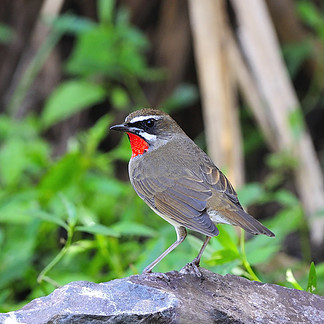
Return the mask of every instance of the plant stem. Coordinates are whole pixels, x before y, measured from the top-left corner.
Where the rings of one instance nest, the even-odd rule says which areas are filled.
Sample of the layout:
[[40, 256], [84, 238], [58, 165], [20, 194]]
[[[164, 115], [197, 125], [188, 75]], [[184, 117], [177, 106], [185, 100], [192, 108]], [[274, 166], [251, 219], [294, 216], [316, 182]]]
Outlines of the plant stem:
[[261, 281], [257, 276], [250, 265], [247, 259], [245, 248], [245, 237], [244, 230], [242, 230], [241, 233], [240, 241], [241, 253], [241, 258], [243, 265], [249, 274], [252, 280], [261, 282]]
[[74, 231], [74, 227], [70, 226], [68, 228], [67, 235], [67, 239], [65, 245], [49, 264], [41, 271], [37, 279], [37, 282], [40, 283], [43, 281], [47, 281], [48, 282], [53, 283], [52, 279], [46, 276], [47, 273], [61, 260], [66, 253], [68, 249], [71, 245], [72, 243], [72, 239]]

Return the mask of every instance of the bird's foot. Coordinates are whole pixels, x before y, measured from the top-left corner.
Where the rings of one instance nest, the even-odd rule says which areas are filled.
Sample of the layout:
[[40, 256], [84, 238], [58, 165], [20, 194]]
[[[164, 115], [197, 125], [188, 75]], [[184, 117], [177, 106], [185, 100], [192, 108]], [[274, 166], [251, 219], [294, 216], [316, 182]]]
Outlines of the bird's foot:
[[170, 279], [165, 273], [159, 272], [143, 271], [142, 275], [146, 275], [150, 277], [150, 279], [154, 279], [153, 278], [162, 280], [168, 282], [170, 282]]
[[199, 260], [194, 259], [192, 262], [190, 262], [183, 267], [180, 271], [180, 273], [185, 274], [191, 274], [196, 276], [200, 278], [202, 277], [202, 274], [200, 270], [199, 269]]

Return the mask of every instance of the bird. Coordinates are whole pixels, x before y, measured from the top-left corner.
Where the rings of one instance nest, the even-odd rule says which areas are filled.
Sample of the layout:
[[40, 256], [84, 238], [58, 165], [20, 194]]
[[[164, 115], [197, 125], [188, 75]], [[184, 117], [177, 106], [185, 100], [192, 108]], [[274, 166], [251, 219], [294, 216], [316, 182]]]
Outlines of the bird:
[[203, 234], [206, 238], [197, 256], [190, 264], [198, 268], [203, 253], [210, 239], [220, 234], [216, 224], [229, 224], [243, 228], [247, 232], [255, 235], [263, 234], [272, 238], [276, 235], [244, 210], [233, 187], [228, 179], [215, 165], [209, 156], [191, 140], [172, 117], [161, 110], [149, 108], [144, 108], [130, 113], [122, 124], [111, 126], [109, 129], [127, 133], [129, 139], [132, 152], [128, 167], [130, 181], [137, 194], [155, 213], [174, 226], [177, 236], [176, 241], [149, 265], [144, 269], [142, 273], [151, 273], [153, 268], [167, 255], [182, 243], [187, 235], [187, 229]]

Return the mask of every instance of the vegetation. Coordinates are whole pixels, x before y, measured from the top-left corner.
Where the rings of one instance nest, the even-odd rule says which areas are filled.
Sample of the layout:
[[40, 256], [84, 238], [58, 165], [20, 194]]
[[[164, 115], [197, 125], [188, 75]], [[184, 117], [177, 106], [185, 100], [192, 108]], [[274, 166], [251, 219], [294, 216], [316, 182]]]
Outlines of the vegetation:
[[[139, 199], [128, 181], [121, 181], [120, 165], [124, 170], [131, 154], [126, 135], [108, 151], [101, 148], [111, 124], [131, 107], [144, 106], [148, 101], [141, 85], [166, 78], [166, 71], [150, 68], [146, 58], [149, 42], [145, 35], [130, 23], [127, 10], [120, 8], [115, 11], [111, 1], [98, 1], [98, 22], [75, 15], [62, 15], [50, 22], [51, 32], [48, 43], [43, 44], [21, 80], [7, 108], [0, 116], [0, 311], [5, 312], [19, 308], [32, 299], [48, 294], [57, 287], [76, 280], [106, 281], [138, 273], [175, 240], [174, 228], [156, 215]], [[243, 230], [240, 234], [232, 227], [225, 225], [219, 226], [220, 235], [209, 243], [202, 259], [202, 266], [221, 274], [232, 273], [254, 280], [279, 284], [320, 294], [324, 294], [324, 263], [312, 264], [312, 253], [302, 206], [295, 194], [284, 182], [289, 176], [295, 161], [283, 154], [267, 154], [265, 160], [268, 171], [266, 177], [261, 181], [250, 182], [237, 192], [244, 207], [275, 206], [274, 217], [261, 221], [276, 234], [276, 238], [252, 237], [245, 240]], [[57, 45], [63, 34], [76, 39], [72, 51], [64, 64], [65, 80], [56, 87], [46, 101], [40, 115], [32, 111], [17, 119], [15, 115], [39, 72], [51, 49]], [[55, 145], [51, 138], [51, 128], [69, 118], [103, 102], [111, 107], [109, 112], [102, 114], [90, 128], [78, 130], [76, 134], [68, 139], [66, 152], [55, 155]], [[154, 270], [164, 272], [181, 268], [195, 257], [202, 243], [202, 237], [192, 232], [183, 244], [164, 259]], [[166, 109], [173, 113], [197, 101], [197, 87], [182, 83], [165, 102]], [[242, 116], [245, 150], [249, 155], [257, 154], [264, 145], [260, 131], [249, 131], [250, 115], [244, 111]], [[323, 38], [323, 22], [317, 19], [318, 9], [303, 1], [297, 6], [301, 16], [315, 31], [314, 37]], [[292, 47], [285, 49], [286, 60], [293, 62], [290, 71], [295, 74], [310, 52], [299, 50], [306, 44], [300, 44], [296, 53]], [[293, 233], [297, 233], [301, 254], [299, 259], [293, 258], [282, 252], [285, 240]], [[9, 43], [14, 32], [4, 25], [0, 29], [0, 42]], [[309, 105], [320, 95], [315, 85], [307, 95]]]

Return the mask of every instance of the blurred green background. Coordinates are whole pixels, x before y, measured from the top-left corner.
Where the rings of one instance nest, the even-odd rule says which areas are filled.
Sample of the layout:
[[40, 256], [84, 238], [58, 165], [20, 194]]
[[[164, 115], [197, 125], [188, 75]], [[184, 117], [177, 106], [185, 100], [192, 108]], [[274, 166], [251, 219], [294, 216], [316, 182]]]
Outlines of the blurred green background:
[[[0, 55], [1, 59], [0, 92], [1, 107], [0, 128], [0, 311], [4, 312], [20, 308], [30, 300], [48, 294], [58, 286], [77, 280], [100, 282], [139, 273], [174, 241], [176, 236], [173, 227], [156, 215], [139, 199], [128, 181], [127, 165], [131, 152], [126, 136], [109, 133], [109, 125], [121, 122], [128, 113], [136, 108], [150, 106], [161, 107], [173, 116], [196, 143], [206, 150], [203, 129], [200, 96], [195, 69], [186, 5], [186, 1], [166, 1], [169, 7], [160, 1], [64, 1], [59, 12], [38, 17], [43, 1], [25, 1], [22, 9], [17, 0], [2, 4], [0, 31]], [[201, 265], [220, 274], [232, 273], [254, 279], [324, 294], [324, 249], [311, 244], [303, 209], [296, 194], [291, 175], [294, 161], [284, 155], [270, 153], [259, 130], [255, 125], [248, 107], [241, 106], [240, 114], [243, 136], [247, 184], [237, 191], [242, 204], [276, 234], [276, 238], [252, 237], [245, 242], [240, 233], [230, 226], [219, 226], [221, 235], [211, 240], [203, 256]], [[324, 123], [323, 68], [323, 49], [324, 33], [323, 4], [315, 0], [291, 2], [295, 19], [305, 33], [296, 37], [296, 31], [280, 30], [281, 26], [274, 20], [281, 42], [284, 57], [303, 108], [305, 120], [310, 129], [322, 167], [324, 160]], [[185, 242], [168, 256], [156, 267], [155, 271], [179, 270], [196, 256], [203, 238], [191, 232]], [[175, 16], [182, 33], [181, 42], [175, 45], [168, 27], [169, 8]], [[37, 42], [37, 33], [44, 30], [48, 33], [42, 42]], [[310, 49], [311, 42], [319, 47], [316, 56]], [[181, 53], [172, 53], [176, 45]]]

